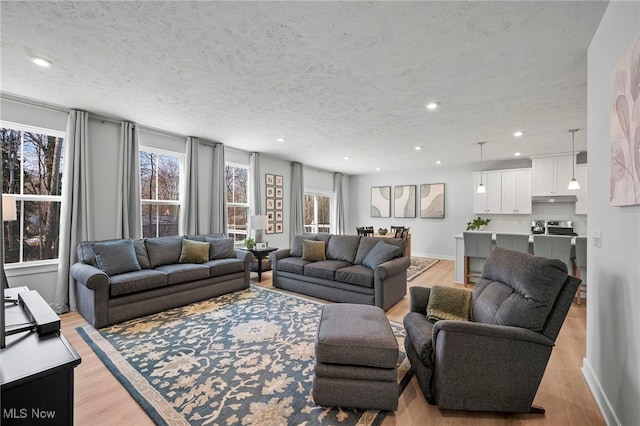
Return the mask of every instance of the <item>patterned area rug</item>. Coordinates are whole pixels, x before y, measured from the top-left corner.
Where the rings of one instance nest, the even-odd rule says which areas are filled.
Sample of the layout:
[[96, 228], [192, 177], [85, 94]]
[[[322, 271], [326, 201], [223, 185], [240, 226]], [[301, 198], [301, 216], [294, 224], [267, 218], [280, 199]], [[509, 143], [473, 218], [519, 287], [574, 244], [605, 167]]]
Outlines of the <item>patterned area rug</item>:
[[[312, 399], [315, 336], [322, 303], [252, 285], [250, 289], [133, 320], [98, 330], [89, 325], [77, 328], [79, 333], [157, 425], [177, 425], [371, 425], [380, 424], [386, 412], [320, 407]], [[404, 352], [404, 330], [401, 324], [390, 322], [400, 346], [398, 382], [403, 390], [411, 376], [410, 365]]]
[[411, 264], [407, 272], [407, 282], [412, 280], [436, 264], [440, 260], [431, 258], [411, 257]]

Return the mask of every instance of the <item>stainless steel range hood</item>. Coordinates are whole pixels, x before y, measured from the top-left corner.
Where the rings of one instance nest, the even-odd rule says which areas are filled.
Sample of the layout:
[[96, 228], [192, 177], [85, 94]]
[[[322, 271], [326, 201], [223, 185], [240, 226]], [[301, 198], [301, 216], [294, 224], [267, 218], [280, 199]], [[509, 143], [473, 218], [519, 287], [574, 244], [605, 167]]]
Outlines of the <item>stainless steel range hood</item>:
[[557, 196], [532, 196], [532, 202], [535, 203], [576, 203], [578, 198], [574, 195], [559, 195]]

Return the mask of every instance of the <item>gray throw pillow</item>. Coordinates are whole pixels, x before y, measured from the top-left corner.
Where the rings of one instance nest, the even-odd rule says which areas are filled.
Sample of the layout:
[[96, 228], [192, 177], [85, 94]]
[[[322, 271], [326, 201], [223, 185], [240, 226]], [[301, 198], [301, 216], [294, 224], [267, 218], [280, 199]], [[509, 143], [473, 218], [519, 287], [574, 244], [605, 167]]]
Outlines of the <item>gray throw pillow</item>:
[[174, 264], [178, 265], [182, 250], [182, 236], [171, 236], [169, 237], [145, 238], [145, 244], [149, 258], [151, 268], [155, 268], [158, 266]]
[[124, 239], [126, 240], [120, 240], [100, 242], [96, 242], [92, 243], [92, 247], [95, 254], [98, 267], [109, 276], [111, 276], [127, 272], [136, 271], [141, 269], [136, 254], [132, 240]]
[[397, 257], [400, 257], [402, 253], [398, 247], [394, 246], [383, 241], [379, 241], [367, 255], [364, 259], [362, 263], [365, 266], [369, 267], [370, 269], [374, 269], [381, 264]]
[[209, 259], [212, 260], [219, 259], [232, 258], [236, 257], [234, 244], [234, 240], [231, 238], [211, 238], [207, 237], [205, 239], [207, 243], [210, 243]]

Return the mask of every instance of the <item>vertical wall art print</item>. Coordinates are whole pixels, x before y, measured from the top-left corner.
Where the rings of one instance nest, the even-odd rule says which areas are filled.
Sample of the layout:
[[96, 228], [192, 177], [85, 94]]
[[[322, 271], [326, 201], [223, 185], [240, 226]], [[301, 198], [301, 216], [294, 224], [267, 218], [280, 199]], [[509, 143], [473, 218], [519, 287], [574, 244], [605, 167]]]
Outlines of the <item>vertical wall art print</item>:
[[622, 57], [614, 71], [613, 78], [611, 128], [611, 159], [610, 182], [610, 206], [621, 206], [640, 205], [640, 45], [640, 36], [638, 36]]
[[391, 186], [384, 186], [382, 187], [372, 187], [371, 190], [371, 214], [370, 212], [372, 218], [389, 218], [391, 215]]
[[420, 218], [432, 218], [441, 219], [445, 217], [445, 203], [444, 205], [445, 197], [445, 183], [438, 183], [436, 184], [424, 184], [420, 185]]
[[284, 177], [281, 175], [276, 175], [268, 173], [265, 176], [265, 196], [266, 200], [265, 204], [266, 208], [268, 223], [267, 234], [274, 234], [284, 233], [283, 215], [284, 203]]
[[394, 186], [394, 217], [399, 218], [416, 218], [416, 185], [406, 185], [402, 186]]

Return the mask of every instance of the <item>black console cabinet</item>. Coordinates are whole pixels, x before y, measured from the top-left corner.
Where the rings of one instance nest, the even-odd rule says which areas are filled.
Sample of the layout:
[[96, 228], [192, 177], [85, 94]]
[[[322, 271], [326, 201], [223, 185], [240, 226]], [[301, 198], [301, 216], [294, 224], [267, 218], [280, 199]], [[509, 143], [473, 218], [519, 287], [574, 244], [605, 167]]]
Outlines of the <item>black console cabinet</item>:
[[[41, 336], [34, 331], [28, 331], [6, 337], [6, 347], [0, 351], [1, 395], [1, 425], [73, 425], [74, 368], [81, 362], [80, 357], [60, 331]], [[5, 307], [7, 325], [26, 323], [27, 318], [19, 305]]]

